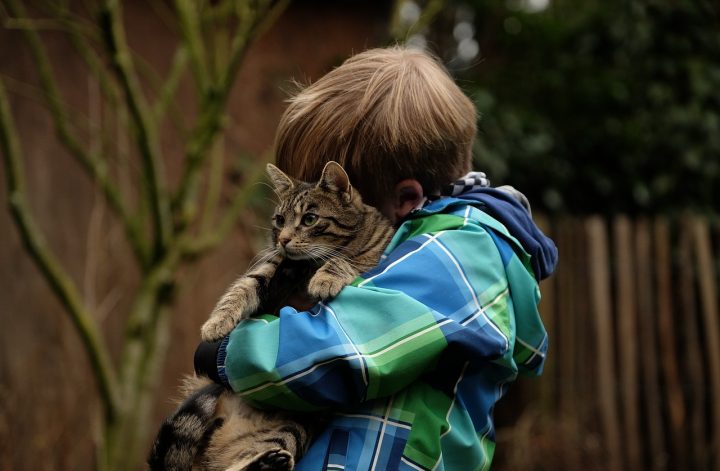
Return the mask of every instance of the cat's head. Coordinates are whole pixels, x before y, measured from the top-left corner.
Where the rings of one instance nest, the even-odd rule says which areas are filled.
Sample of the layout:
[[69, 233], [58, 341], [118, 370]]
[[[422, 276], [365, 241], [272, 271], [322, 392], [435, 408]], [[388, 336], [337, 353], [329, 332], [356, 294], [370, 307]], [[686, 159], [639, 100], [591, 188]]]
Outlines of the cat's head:
[[340, 164], [332, 161], [327, 163], [318, 183], [307, 183], [291, 178], [272, 164], [268, 164], [267, 171], [279, 200], [273, 218], [272, 242], [278, 250], [289, 258], [297, 260], [310, 259], [321, 263], [333, 256], [342, 255], [342, 250], [357, 233], [361, 224], [365, 208], [358, 194], [353, 190], [347, 174]]

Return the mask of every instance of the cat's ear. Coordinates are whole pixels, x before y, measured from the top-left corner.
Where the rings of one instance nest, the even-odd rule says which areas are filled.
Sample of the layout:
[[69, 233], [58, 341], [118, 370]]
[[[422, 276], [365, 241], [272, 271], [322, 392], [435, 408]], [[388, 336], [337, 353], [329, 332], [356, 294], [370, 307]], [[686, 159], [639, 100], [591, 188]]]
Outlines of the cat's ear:
[[329, 161], [325, 166], [318, 184], [319, 187], [340, 193], [345, 201], [350, 201], [352, 197], [352, 187], [347, 174], [341, 165], [334, 161]]
[[286, 174], [273, 164], [267, 163], [266, 170], [268, 175], [272, 183], [275, 188], [279, 193], [283, 193], [294, 187], [294, 183], [292, 179]]

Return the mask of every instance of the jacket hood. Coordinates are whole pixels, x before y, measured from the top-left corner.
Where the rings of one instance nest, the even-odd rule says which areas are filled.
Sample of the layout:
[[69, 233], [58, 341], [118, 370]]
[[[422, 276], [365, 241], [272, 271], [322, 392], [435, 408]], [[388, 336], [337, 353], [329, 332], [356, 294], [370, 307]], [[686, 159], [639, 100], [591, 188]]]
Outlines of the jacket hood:
[[[482, 188], [461, 194], [457, 198], [483, 204], [482, 210], [503, 224], [511, 235], [517, 239], [525, 250], [531, 257], [531, 265], [538, 281], [546, 278], [554, 272], [558, 259], [558, 251], [553, 241], [541, 232], [533, 220], [529, 211], [521, 201], [527, 201], [522, 194], [494, 188]], [[515, 194], [521, 194], [522, 200], [518, 198]]]
[[530, 257], [530, 263], [536, 279], [539, 281], [548, 277], [554, 272], [558, 259], [558, 252], [554, 242], [539, 229], [533, 220], [525, 197], [515, 189], [483, 188], [475, 187], [452, 197], [448, 197], [433, 201], [423, 208], [420, 212], [434, 212], [461, 201], [466, 201], [477, 207], [503, 225], [511, 236], [517, 240]]

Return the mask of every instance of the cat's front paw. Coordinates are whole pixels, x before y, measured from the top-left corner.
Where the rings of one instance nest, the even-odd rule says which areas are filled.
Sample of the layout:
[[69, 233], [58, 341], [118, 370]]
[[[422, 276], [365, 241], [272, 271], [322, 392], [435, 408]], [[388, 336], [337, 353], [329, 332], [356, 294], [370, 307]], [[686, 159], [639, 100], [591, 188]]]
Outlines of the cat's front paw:
[[213, 342], [221, 339], [230, 333], [234, 328], [236, 324], [230, 316], [214, 315], [201, 327], [201, 337], [203, 341], [209, 342]]
[[274, 450], [266, 453], [246, 468], [247, 471], [290, 471], [294, 469], [294, 460], [292, 455], [286, 450]]
[[334, 297], [341, 291], [343, 287], [347, 285], [347, 281], [327, 273], [322, 272], [318, 272], [310, 280], [308, 286], [308, 293], [315, 298], [322, 300]]

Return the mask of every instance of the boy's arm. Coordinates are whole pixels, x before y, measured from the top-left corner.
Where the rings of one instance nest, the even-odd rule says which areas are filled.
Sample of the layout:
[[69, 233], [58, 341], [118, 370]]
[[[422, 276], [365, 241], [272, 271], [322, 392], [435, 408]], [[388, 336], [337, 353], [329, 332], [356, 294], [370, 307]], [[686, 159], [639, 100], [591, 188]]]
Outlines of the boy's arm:
[[[514, 324], [506, 271], [507, 262], [498, 251], [496, 239], [478, 225], [475, 231], [449, 231], [415, 237], [398, 246], [379, 267], [343, 290], [339, 296], [306, 312], [297, 312], [291, 308], [282, 309], [279, 318], [269, 316], [243, 321], [219, 347], [217, 357], [218, 375], [232, 390], [255, 404], [287, 409], [304, 410], [349, 404], [391, 394], [405, 387], [431, 368], [437, 367], [441, 354], [452, 346], [452, 353], [441, 358], [486, 361], [508, 359], [508, 352], [514, 342]], [[508, 367], [514, 367], [510, 351]], [[534, 284], [534, 278], [528, 274], [528, 283]]]

